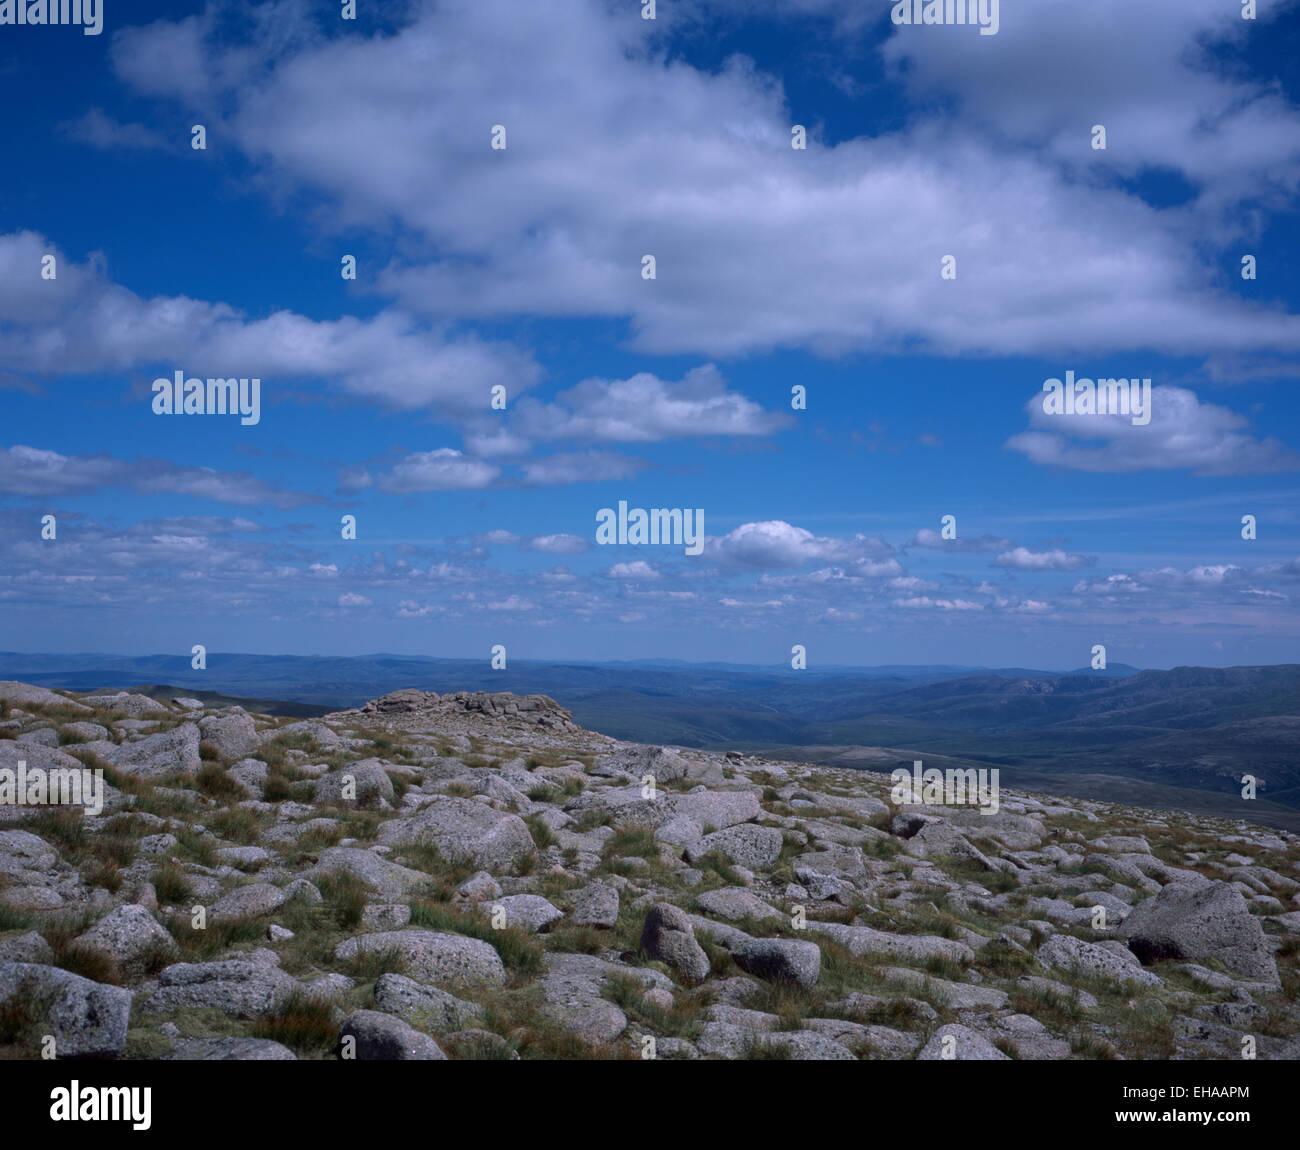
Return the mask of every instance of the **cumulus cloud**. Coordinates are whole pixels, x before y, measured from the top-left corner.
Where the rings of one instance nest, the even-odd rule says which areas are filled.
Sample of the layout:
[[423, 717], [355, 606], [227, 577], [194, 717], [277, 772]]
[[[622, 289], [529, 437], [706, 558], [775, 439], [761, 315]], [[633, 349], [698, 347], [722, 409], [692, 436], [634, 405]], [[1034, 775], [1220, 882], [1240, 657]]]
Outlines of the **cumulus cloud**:
[[[791, 115], [779, 83], [740, 57], [708, 72], [685, 63], [634, 21], [597, 0], [574, 0], [560, 21], [549, 7], [504, 0], [451, 0], [413, 9], [409, 22], [391, 33], [328, 39], [302, 26], [230, 45], [207, 16], [124, 29], [113, 42], [117, 74], [137, 90], [199, 109], [281, 192], [309, 192], [322, 220], [336, 229], [400, 225], [438, 259], [396, 258], [378, 278], [376, 289], [426, 317], [592, 316], [630, 319], [634, 347], [656, 352], [724, 355], [789, 345], [817, 350], [925, 348], [947, 353], [1056, 351], [1077, 346], [1083, 331], [1093, 349], [1151, 347], [1170, 353], [1292, 351], [1300, 346], [1300, 318], [1220, 291], [1199, 252], [1206, 221], [1195, 212], [1160, 212], [1112, 179], [1081, 178], [1067, 159], [1092, 158], [1085, 129], [1099, 114], [1091, 93], [1102, 92], [1115, 117], [1109, 161], [1120, 171], [1176, 162], [1226, 196], [1254, 195], [1267, 169], [1270, 187], [1294, 184], [1296, 117], [1279, 95], [1220, 79], [1185, 61], [1203, 34], [1226, 28], [1231, 12], [1218, 0], [1165, 0], [1140, 6], [1105, 0], [1114, 18], [1095, 19], [1092, 5], [1039, 5], [1022, 38], [1008, 19], [999, 37], [960, 40], [941, 27], [887, 41], [932, 114], [936, 84], [956, 85], [957, 113], [880, 135], [790, 149]], [[1114, 29], [1135, 27], [1143, 49], [1113, 65], [1090, 63], [1085, 84], [1061, 85], [1063, 58], [1112, 61]], [[998, 68], [1049, 75], [1069, 97], [1025, 102]], [[510, 109], [507, 151], [492, 151], [476, 125], [490, 106]], [[1182, 66], [1201, 79], [1163, 102], [1151, 83]], [[959, 258], [959, 280], [940, 281], [939, 259], [950, 252]], [[640, 260], [652, 247], [658, 278], [642, 280]], [[971, 115], [995, 126], [993, 134], [970, 131]]]
[[539, 535], [533, 536], [521, 542], [520, 549], [558, 555], [574, 555], [587, 551], [592, 545], [589, 540], [573, 534], [559, 533], [561, 534]]
[[1120, 414], [1050, 414], [1044, 410], [1043, 393], [1032, 397], [1026, 406], [1033, 429], [1013, 436], [1005, 446], [1022, 453], [1035, 464], [1096, 473], [1123, 473], [1147, 470], [1189, 470], [1200, 476], [1216, 476], [1276, 473], [1300, 468], [1300, 455], [1275, 438], [1257, 438], [1249, 433], [1249, 419], [1223, 406], [1202, 402], [1192, 390], [1171, 385], [1152, 388], [1150, 424], [1135, 426], [1131, 417]]
[[1133, 574], [1119, 573], [1103, 578], [1079, 581], [1073, 588], [1075, 594], [1090, 596], [1120, 596], [1149, 593], [1153, 591], [1240, 591], [1259, 580], [1276, 578], [1282, 574], [1276, 565], [1266, 565], [1254, 570], [1230, 563], [1198, 565], [1187, 569], [1170, 566], [1142, 569]]
[[[812, 532], [780, 520], [745, 523], [723, 537], [710, 537], [706, 540], [704, 552], [709, 559], [723, 566], [756, 569], [776, 569], [800, 566], [813, 561], [842, 560], [859, 561], [890, 553], [893, 548], [879, 537], [855, 536], [851, 541], [815, 536]], [[895, 561], [876, 568], [874, 573], [901, 573]]]
[[996, 556], [994, 566], [1015, 570], [1034, 571], [1072, 571], [1096, 564], [1096, 558], [1075, 554], [1071, 554], [1059, 549], [1041, 552], [1035, 552], [1023, 547], [1017, 547]]
[[921, 529], [904, 545], [903, 550], [914, 548], [940, 550], [959, 553], [968, 552], [983, 552], [1004, 550], [1012, 545], [1010, 540], [985, 534], [977, 538], [968, 538], [944, 539], [940, 533], [931, 529]]
[[495, 465], [471, 458], [453, 448], [440, 448], [430, 451], [410, 454], [379, 475], [376, 480], [365, 468], [345, 468], [339, 475], [340, 490], [361, 491], [373, 484], [389, 494], [410, 494], [429, 491], [482, 489], [491, 485], [501, 475], [501, 469]]
[[660, 574], [651, 565], [644, 561], [638, 561], [618, 563], [610, 567], [607, 573], [610, 578], [624, 580], [651, 580], [660, 578]]
[[[1239, 198], [1291, 198], [1300, 179], [1300, 115], [1276, 87], [1217, 66], [1210, 47], [1217, 42], [1239, 47], [1254, 26], [1241, 19], [1240, 5], [1211, 0], [1090, 0], [1085, 4], [1017, 4], [996, 35], [972, 45], [967, 27], [896, 28], [883, 48], [885, 58], [919, 101], [945, 99], [959, 122], [1019, 146], [1033, 148], [1096, 183], [1099, 172], [1129, 177], [1153, 169], [1180, 173], [1205, 209], [1219, 208]], [[1088, 128], [1094, 124], [1106, 124], [1111, 144], [1103, 154], [1091, 151]], [[1261, 23], [1294, 8], [1294, 0], [1259, 4]], [[1204, 225], [1206, 214], [1191, 217]]]
[[[10, 371], [36, 376], [153, 369], [196, 376], [242, 376], [273, 380], [325, 380], [347, 393], [407, 411], [432, 406], [445, 414], [479, 415], [487, 389], [499, 383], [515, 389], [531, 385], [540, 373], [530, 357], [512, 347], [467, 336], [449, 339], [403, 312], [387, 309], [372, 317], [317, 321], [283, 309], [261, 318], [248, 317], [229, 305], [177, 296], [142, 297], [111, 280], [100, 255], [76, 263], [42, 235], [26, 231], [0, 235], [0, 359]], [[41, 259], [48, 253], [57, 258], [57, 280], [40, 279]]]
[[649, 373], [639, 373], [626, 380], [590, 379], [556, 396], [553, 402], [547, 403], [528, 397], [519, 402], [515, 424], [525, 435], [540, 439], [576, 438], [590, 441], [647, 443], [666, 439], [695, 436], [747, 436], [767, 434], [794, 422], [788, 415], [768, 413], [759, 405], [737, 393], [728, 391], [720, 373], [712, 364], [691, 370], [679, 383], [666, 382]]

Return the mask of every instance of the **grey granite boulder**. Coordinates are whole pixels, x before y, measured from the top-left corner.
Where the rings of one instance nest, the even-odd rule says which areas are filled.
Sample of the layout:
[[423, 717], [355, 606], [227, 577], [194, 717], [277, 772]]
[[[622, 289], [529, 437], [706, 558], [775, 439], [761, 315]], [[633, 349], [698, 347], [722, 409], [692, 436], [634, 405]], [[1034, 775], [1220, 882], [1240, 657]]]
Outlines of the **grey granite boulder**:
[[687, 981], [698, 982], [707, 978], [710, 968], [708, 956], [695, 939], [690, 920], [680, 908], [667, 903], [656, 903], [650, 908], [644, 924], [640, 945], [647, 955], [666, 964]]
[[36, 1040], [48, 1034], [55, 1039], [55, 1053], [58, 1058], [84, 1058], [117, 1056], [125, 1046], [133, 992], [119, 987], [98, 983], [52, 966], [21, 963], [0, 963], [0, 1003], [10, 1010], [29, 1019], [37, 1033]]
[[1272, 984], [1279, 983], [1276, 962], [1266, 940], [1260, 921], [1250, 913], [1241, 891], [1227, 882], [1213, 882], [1199, 889], [1182, 885], [1167, 885], [1158, 894], [1132, 907], [1120, 930], [1130, 949], [1145, 964], [1165, 959], [1217, 959], [1230, 970], [1245, 977]]
[[380, 844], [395, 845], [423, 843], [435, 846], [443, 857], [451, 862], [464, 862], [490, 871], [508, 867], [535, 853], [536, 848], [526, 824], [518, 816], [497, 811], [484, 803], [472, 800], [440, 796], [413, 817], [390, 820], [381, 827], [378, 837]]

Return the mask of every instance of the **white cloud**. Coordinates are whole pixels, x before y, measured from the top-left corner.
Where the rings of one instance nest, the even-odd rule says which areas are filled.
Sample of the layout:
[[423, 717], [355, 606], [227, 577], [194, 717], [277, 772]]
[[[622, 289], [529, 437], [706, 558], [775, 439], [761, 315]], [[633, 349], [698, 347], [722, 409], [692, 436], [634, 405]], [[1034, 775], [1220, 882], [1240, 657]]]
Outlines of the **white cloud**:
[[533, 611], [535, 606], [531, 601], [512, 594], [505, 599], [492, 601], [488, 601], [485, 605], [488, 610], [499, 611]]
[[123, 123], [105, 113], [101, 108], [90, 108], [80, 119], [64, 125], [64, 129], [73, 140], [105, 150], [157, 150], [174, 148], [175, 144], [160, 133], [140, 124]]
[[[1005, 5], [999, 34], [972, 42], [969, 27], [897, 28], [884, 47], [885, 57], [921, 103], [955, 97], [955, 118], [973, 131], [1042, 151], [1093, 183], [1114, 172], [1127, 177], [1152, 169], [1178, 171], [1213, 209], [1239, 198], [1291, 198], [1300, 177], [1300, 116], [1276, 85], [1249, 80], [1240, 71], [1218, 66], [1209, 47], [1218, 40], [1238, 47], [1256, 26], [1241, 19], [1241, 4], [1212, 0], [1089, 0], [1085, 3], [1022, 3]], [[1108, 128], [1108, 150], [1097, 154], [1090, 147], [1090, 127], [1102, 123]], [[1293, 0], [1259, 4], [1261, 24], [1295, 6]], [[1276, 35], [1260, 27], [1259, 36]]]
[[294, 507], [320, 501], [315, 497], [282, 489], [244, 472], [225, 472], [206, 467], [183, 466], [160, 459], [120, 460], [105, 454], [90, 456], [67, 456], [52, 450], [16, 445], [0, 449], [0, 493], [33, 496], [68, 495], [93, 492], [108, 488], [126, 488], [143, 495], [182, 495], [242, 506]]
[[1013, 436], [1005, 446], [1021, 452], [1036, 464], [1097, 473], [1122, 473], [1150, 470], [1186, 469], [1203, 476], [1275, 473], [1300, 468], [1300, 455], [1275, 438], [1260, 439], [1248, 434], [1249, 420], [1225, 407], [1203, 402], [1190, 390], [1170, 385], [1152, 388], [1150, 424], [1135, 425], [1130, 416], [1106, 414], [1064, 415], [1044, 412], [1042, 392], [1030, 399], [1026, 407], [1033, 429]]
[[521, 550], [542, 552], [547, 554], [570, 555], [583, 553], [591, 547], [590, 541], [577, 535], [561, 533], [557, 534], [531, 536], [520, 544]]
[[1060, 549], [1055, 549], [1043, 552], [1035, 552], [1023, 547], [1018, 547], [998, 555], [994, 561], [995, 566], [1016, 570], [1035, 571], [1071, 571], [1095, 564], [1096, 559], [1081, 555], [1068, 553]]
[[[1102, 172], [1173, 161], [1214, 185], [1221, 199], [1295, 181], [1296, 117], [1278, 95], [1219, 80], [1205, 67], [1167, 103], [1156, 93], [1207, 30], [1226, 27], [1232, 13], [1218, 0], [1168, 0], [1140, 5], [1104, 0], [1111, 19], [1094, 18], [1092, 5], [1060, 4], [991, 38], [949, 37], [941, 27], [890, 39], [891, 52], [907, 54], [928, 115], [902, 131], [791, 150], [791, 112], [779, 83], [739, 57], [708, 73], [682, 62], [636, 21], [596, 0], [572, 0], [559, 20], [550, 6], [502, 0], [450, 0], [421, 8], [396, 33], [326, 38], [302, 29], [233, 47], [205, 36], [214, 23], [191, 19], [121, 31], [113, 48], [118, 74], [140, 90], [196, 107], [286, 195], [305, 190], [318, 196], [318, 220], [338, 231], [401, 225], [437, 262], [393, 261], [376, 288], [427, 317], [629, 316], [635, 347], [653, 352], [725, 355], [786, 345], [818, 350], [924, 348], [948, 354], [1045, 352], [1077, 346], [1082, 330], [1095, 350], [1149, 346], [1168, 353], [1290, 351], [1300, 348], [1300, 318], [1220, 292], [1200, 243], [1235, 240], [1241, 224], [1208, 232], [1203, 214], [1155, 210], [1117, 184], [1072, 170], [1074, 153]], [[1090, 63], [1068, 97], [1025, 102], [992, 61], [1026, 79], [1033, 68], [1059, 88], [1064, 50]], [[1099, 103], [1114, 113], [1111, 150], [1097, 163], [1086, 144]], [[939, 81], [958, 88], [966, 113], [936, 120], [931, 95]], [[508, 119], [507, 150], [488, 147], [490, 124]], [[939, 259], [958, 255], [959, 280], [940, 280]], [[641, 280], [640, 259], [648, 251], [657, 258], [657, 279]], [[982, 138], [963, 114], [994, 124]]]
[[638, 560], [638, 561], [618, 563], [610, 567], [607, 573], [610, 578], [625, 580], [657, 580], [662, 576], [647, 562]]
[[900, 574], [901, 570], [893, 559], [881, 565], [872, 563], [869, 558], [889, 553], [893, 548], [877, 537], [855, 536], [851, 541], [815, 536], [812, 532], [780, 520], [745, 523], [724, 536], [707, 538], [704, 553], [710, 560], [725, 566], [756, 569], [775, 569], [799, 566], [812, 561], [838, 560], [860, 562], [862, 575]]
[[[449, 448], [441, 448], [427, 452], [413, 453], [396, 463], [389, 471], [381, 473], [375, 482], [380, 489], [391, 494], [408, 494], [422, 492], [448, 490], [473, 490], [489, 487], [501, 472], [498, 466], [465, 456], [462, 452]], [[369, 485], [369, 475], [363, 482], [360, 474], [349, 472], [345, 490]], [[341, 475], [341, 486], [345, 482]]]
[[526, 484], [539, 486], [613, 481], [633, 478], [645, 465], [642, 461], [610, 452], [590, 451], [546, 456], [522, 464]]
[[986, 552], [1006, 549], [1011, 545], [1010, 540], [985, 534], [977, 538], [968, 538], [944, 539], [940, 533], [931, 529], [920, 529], [904, 547], [904, 550], [912, 548], [933, 549], [955, 552]]
[[894, 605], [902, 608], [919, 610], [928, 609], [944, 611], [971, 611], [984, 610], [981, 604], [961, 599], [936, 599], [926, 596], [895, 599]]
[[[531, 385], [540, 373], [530, 358], [509, 345], [484, 342], [473, 337], [446, 338], [404, 313], [388, 309], [372, 317], [317, 321], [285, 310], [251, 319], [230, 306], [177, 296], [144, 298], [110, 280], [100, 255], [77, 264], [43, 236], [27, 231], [0, 236], [0, 360], [13, 372], [41, 375], [157, 370], [166, 375], [180, 369], [193, 376], [258, 376], [266, 389], [286, 380], [326, 380], [349, 394], [407, 411], [435, 405], [443, 414], [479, 415], [490, 387], [501, 383], [517, 389]], [[41, 258], [48, 253], [57, 258], [58, 279], [48, 282], [40, 278]], [[146, 387], [139, 402], [152, 399]]]
[[671, 438], [714, 435], [743, 436], [768, 434], [793, 422], [789, 416], [767, 413], [761, 406], [727, 389], [717, 368], [709, 365], [692, 370], [678, 383], [665, 382], [648, 373], [640, 373], [626, 380], [589, 379], [560, 394], [550, 404], [528, 397], [518, 403], [516, 421], [526, 435], [538, 439], [574, 438], [602, 442], [648, 443]]
[[397, 605], [396, 615], [400, 618], [405, 619], [424, 618], [438, 610], [434, 605], [420, 604], [412, 600], [402, 600]]

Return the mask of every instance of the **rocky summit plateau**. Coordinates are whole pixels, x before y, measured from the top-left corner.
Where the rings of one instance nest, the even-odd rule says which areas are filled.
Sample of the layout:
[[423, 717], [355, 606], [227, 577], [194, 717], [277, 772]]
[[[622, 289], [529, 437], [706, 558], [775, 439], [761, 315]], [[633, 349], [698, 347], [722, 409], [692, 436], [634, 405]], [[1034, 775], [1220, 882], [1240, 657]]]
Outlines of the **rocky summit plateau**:
[[126, 692], [79, 694], [0, 682], [0, 772], [103, 770], [103, 807], [0, 805], [0, 1057], [156, 1059], [969, 1059], [1291, 1059], [1300, 1056], [1300, 837], [1238, 821], [1002, 790], [996, 814], [956, 806], [894, 805], [887, 774], [622, 742], [581, 728], [548, 696], [404, 690], [309, 721]]

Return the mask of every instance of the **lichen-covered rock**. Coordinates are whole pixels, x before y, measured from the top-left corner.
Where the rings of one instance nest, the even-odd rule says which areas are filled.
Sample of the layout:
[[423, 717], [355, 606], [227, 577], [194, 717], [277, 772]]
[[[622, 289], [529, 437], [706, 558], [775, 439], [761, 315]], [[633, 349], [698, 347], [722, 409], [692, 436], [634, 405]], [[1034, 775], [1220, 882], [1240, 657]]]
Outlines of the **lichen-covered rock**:
[[468, 985], [502, 985], [506, 979], [505, 969], [497, 950], [487, 943], [465, 936], [413, 928], [399, 931], [378, 932], [357, 936], [340, 943], [335, 952], [337, 958], [347, 960], [366, 954], [394, 954], [399, 958], [408, 976], [420, 982]]
[[388, 846], [420, 843], [435, 846], [444, 858], [452, 862], [463, 862], [490, 870], [511, 867], [535, 853], [536, 848], [527, 826], [519, 816], [498, 811], [483, 803], [461, 798], [439, 796], [415, 816], [387, 821], [379, 831], [378, 841]]
[[[52, 966], [0, 961], [0, 1002], [14, 1022], [28, 1022], [30, 1030], [29, 1039], [38, 1044], [46, 1033], [55, 1039], [54, 1052], [59, 1059], [105, 1057], [120, 1055], [125, 1046], [133, 992], [123, 988], [102, 984]], [[38, 1057], [41, 1052], [38, 1045], [30, 1051], [30, 1057]]]
[[1120, 930], [1130, 949], [1144, 963], [1170, 959], [1216, 959], [1238, 975], [1272, 984], [1279, 983], [1276, 961], [1268, 946], [1260, 922], [1249, 910], [1241, 891], [1227, 882], [1214, 882], [1199, 888], [1171, 884], [1131, 909]]

